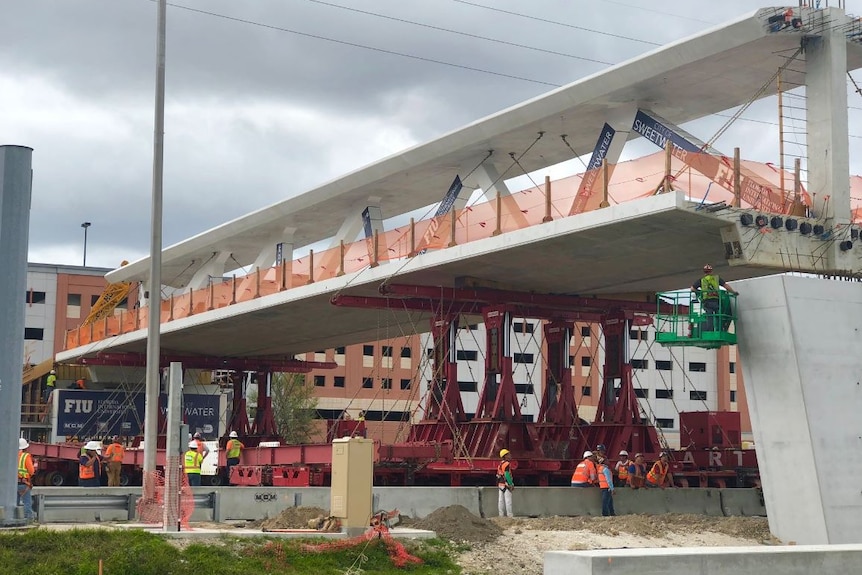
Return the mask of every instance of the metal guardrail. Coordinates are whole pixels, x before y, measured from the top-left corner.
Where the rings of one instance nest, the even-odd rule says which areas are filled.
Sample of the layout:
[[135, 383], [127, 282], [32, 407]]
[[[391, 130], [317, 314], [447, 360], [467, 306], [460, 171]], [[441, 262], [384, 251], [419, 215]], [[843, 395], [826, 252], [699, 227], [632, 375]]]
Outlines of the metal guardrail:
[[[33, 507], [38, 519], [42, 522], [50, 511], [127, 511], [127, 520], [132, 521], [136, 518], [137, 501], [142, 496], [136, 492], [125, 494], [112, 495], [108, 494], [100, 495], [75, 495], [75, 491], [80, 488], [68, 488], [69, 493], [55, 494], [33, 494]], [[194, 493], [193, 498], [195, 510], [203, 509], [212, 510], [214, 518], [218, 517], [218, 493], [213, 491], [208, 493]]]

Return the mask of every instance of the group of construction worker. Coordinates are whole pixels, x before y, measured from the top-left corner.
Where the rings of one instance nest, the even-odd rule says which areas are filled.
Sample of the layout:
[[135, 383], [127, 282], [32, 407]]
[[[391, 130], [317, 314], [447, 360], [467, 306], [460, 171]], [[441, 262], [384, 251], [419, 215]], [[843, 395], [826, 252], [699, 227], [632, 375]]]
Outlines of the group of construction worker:
[[[612, 468], [607, 458], [605, 445], [599, 444], [594, 451], [584, 451], [583, 459], [576, 467], [571, 478], [571, 486], [581, 488], [599, 487], [602, 495], [602, 516], [616, 516], [613, 500], [615, 487], [628, 487], [632, 489], [674, 487], [670, 470], [668, 453], [661, 453], [658, 460], [648, 469], [643, 454], [639, 453], [632, 459], [626, 450], [620, 450], [617, 463]], [[497, 469], [496, 480], [499, 491], [498, 502], [498, 515], [512, 517], [512, 493], [515, 487], [511, 471], [511, 452], [503, 448], [500, 452], [500, 462]]]

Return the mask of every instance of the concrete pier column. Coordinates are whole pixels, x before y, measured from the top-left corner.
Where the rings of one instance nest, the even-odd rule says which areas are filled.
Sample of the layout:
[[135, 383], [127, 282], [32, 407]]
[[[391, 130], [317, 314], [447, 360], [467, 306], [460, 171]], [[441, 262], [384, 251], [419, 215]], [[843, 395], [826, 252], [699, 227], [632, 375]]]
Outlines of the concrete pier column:
[[0, 324], [0, 419], [3, 423], [0, 427], [0, 525], [16, 524], [15, 511], [17, 499], [17, 458], [20, 429], [25, 306], [32, 172], [31, 168], [32, 148], [20, 146], [0, 146], [0, 309], [3, 315]]
[[739, 293], [738, 343], [770, 530], [780, 540], [800, 544], [862, 543], [862, 366], [862, 286], [858, 283], [785, 276], [775, 276], [733, 282]]
[[822, 18], [822, 32], [807, 39], [805, 56], [806, 74], [808, 177], [808, 191], [814, 195], [813, 211], [817, 217], [831, 219], [831, 225], [850, 223], [849, 171], [849, 146], [847, 84], [847, 43], [845, 27], [838, 24], [846, 19], [843, 10], [836, 8], [815, 12], [813, 18]]

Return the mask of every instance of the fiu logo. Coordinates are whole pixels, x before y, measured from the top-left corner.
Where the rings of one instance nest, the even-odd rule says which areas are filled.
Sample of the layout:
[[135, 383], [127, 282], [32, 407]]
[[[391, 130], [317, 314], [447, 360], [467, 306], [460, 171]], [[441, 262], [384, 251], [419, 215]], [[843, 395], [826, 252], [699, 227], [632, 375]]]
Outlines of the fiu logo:
[[93, 405], [93, 400], [77, 399], [66, 399], [64, 402], [64, 413], [92, 413]]

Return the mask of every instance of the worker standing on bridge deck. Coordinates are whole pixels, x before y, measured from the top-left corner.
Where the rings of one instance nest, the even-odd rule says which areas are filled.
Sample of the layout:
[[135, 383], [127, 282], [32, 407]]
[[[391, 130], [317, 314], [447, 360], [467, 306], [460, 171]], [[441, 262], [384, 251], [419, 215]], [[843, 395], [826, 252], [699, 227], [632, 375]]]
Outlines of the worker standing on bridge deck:
[[188, 445], [188, 449], [184, 455], [184, 470], [188, 480], [188, 485], [192, 487], [201, 486], [201, 468], [203, 460], [203, 455], [199, 452], [197, 442], [191, 441]]
[[706, 264], [703, 268], [703, 276], [691, 286], [691, 291], [699, 296], [704, 311], [706, 315], [705, 330], [709, 332], [718, 331], [722, 323], [720, 318], [714, 317], [721, 312], [726, 315], [730, 315], [731, 309], [720, 310], [720, 288], [723, 287], [731, 293], [738, 294], [733, 288], [725, 283], [717, 274], [713, 274], [713, 268], [710, 264]]
[[596, 465], [596, 456], [590, 451], [585, 451], [583, 455], [584, 458], [582, 462], [578, 464], [571, 478], [571, 486], [576, 487], [591, 487], [598, 484], [598, 473]]
[[511, 470], [511, 458], [510, 451], [506, 449], [502, 449], [499, 454], [501, 461], [497, 469], [496, 478], [499, 491], [498, 498], [498, 513], [500, 517], [508, 516], [513, 518], [512, 503], [512, 493], [514, 486]]
[[24, 517], [28, 522], [33, 519], [32, 500], [32, 478], [35, 473], [35, 467], [32, 455], [26, 451], [29, 449], [29, 442], [23, 438], [19, 438], [18, 466], [17, 485], [17, 493], [18, 505], [23, 505], [24, 511]]
[[663, 489], [673, 486], [668, 462], [669, 458], [667, 453], [662, 453], [659, 460], [655, 462], [653, 466], [646, 476], [646, 487], [659, 487]]
[[112, 439], [112, 443], [106, 448], [104, 455], [107, 461], [108, 487], [119, 487], [123, 460], [125, 451], [119, 437], [115, 435]]
[[231, 471], [232, 467], [239, 464], [241, 453], [245, 447], [243, 443], [239, 441], [237, 431], [231, 431], [229, 435], [229, 439], [225, 447], [226, 451], [226, 461], [227, 483], [230, 484]]

